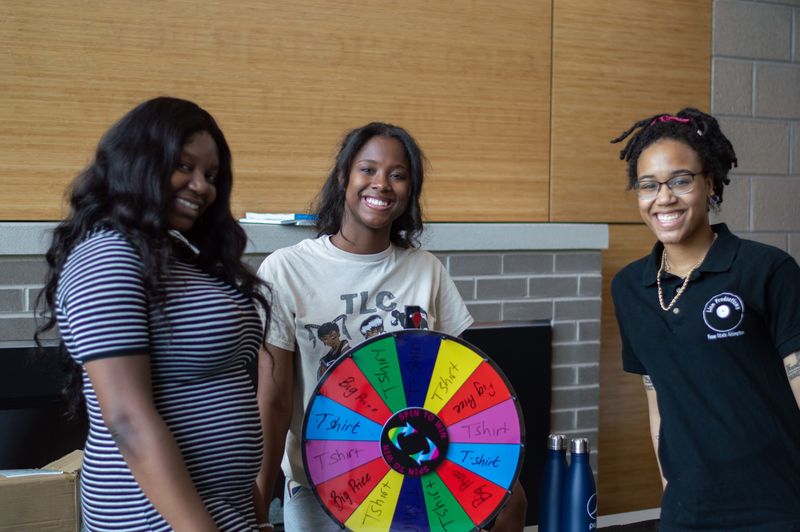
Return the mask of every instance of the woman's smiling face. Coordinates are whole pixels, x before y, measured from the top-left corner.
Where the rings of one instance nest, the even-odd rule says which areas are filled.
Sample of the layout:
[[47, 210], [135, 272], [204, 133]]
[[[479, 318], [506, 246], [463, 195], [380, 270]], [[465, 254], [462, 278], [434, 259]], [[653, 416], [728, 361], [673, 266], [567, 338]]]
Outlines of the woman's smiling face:
[[397, 139], [381, 136], [375, 136], [365, 143], [353, 158], [345, 193], [345, 207], [341, 227], [342, 233], [353, 239], [359, 234], [378, 232], [385, 235], [388, 244], [392, 222], [401, 216], [408, 207], [411, 184], [409, 162], [403, 146]]
[[[685, 143], [672, 139], [663, 139], [652, 144], [642, 151], [637, 164], [638, 182], [655, 181], [662, 184], [655, 198], [637, 200], [641, 217], [659, 241], [666, 245], [688, 244], [698, 237], [709, 224], [708, 199], [713, 193], [712, 177], [703, 173], [703, 166], [697, 153]], [[681, 195], [676, 195], [665, 185], [672, 177], [694, 173], [694, 184], [690, 191]]]
[[172, 193], [167, 210], [167, 219], [170, 227], [182, 231], [189, 231], [196, 221], [215, 200], [217, 195], [216, 182], [219, 166], [218, 152], [216, 143], [208, 132], [202, 131], [191, 136], [183, 147], [180, 161], [170, 178], [170, 184]]

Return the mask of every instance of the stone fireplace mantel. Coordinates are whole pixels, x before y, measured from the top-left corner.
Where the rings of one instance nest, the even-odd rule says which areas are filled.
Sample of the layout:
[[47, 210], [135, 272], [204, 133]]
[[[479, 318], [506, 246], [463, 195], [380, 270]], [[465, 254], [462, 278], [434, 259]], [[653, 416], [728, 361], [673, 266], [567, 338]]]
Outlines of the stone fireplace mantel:
[[[608, 248], [608, 229], [606, 224], [558, 223], [430, 223], [425, 226], [421, 246], [433, 252], [462, 251], [519, 251], [552, 250], [600, 250]], [[40, 255], [46, 252], [50, 232], [57, 224], [53, 222], [0, 222], [0, 256], [17, 255]], [[314, 234], [312, 227], [304, 227], [258, 224], [242, 224], [251, 240], [247, 254], [267, 253], [295, 243]]]

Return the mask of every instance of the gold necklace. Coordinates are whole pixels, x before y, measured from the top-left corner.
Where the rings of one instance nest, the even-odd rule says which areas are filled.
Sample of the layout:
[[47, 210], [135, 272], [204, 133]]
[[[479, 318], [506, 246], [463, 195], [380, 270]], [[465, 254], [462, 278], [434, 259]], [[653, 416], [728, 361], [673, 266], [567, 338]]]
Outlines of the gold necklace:
[[[686, 275], [684, 281], [677, 291], [675, 296], [670, 302], [668, 306], [665, 306], [661, 281], [661, 277], [667, 263], [666, 249], [665, 248], [662, 252], [661, 264], [657, 274], [657, 280], [658, 298], [661, 309], [667, 311], [671, 310], [688, 286], [690, 278], [693, 272], [701, 265], [705, 258], [708, 251], [708, 249], [698, 262], [693, 265]], [[712, 246], [717, 237], [717, 233], [714, 233], [712, 244]]]

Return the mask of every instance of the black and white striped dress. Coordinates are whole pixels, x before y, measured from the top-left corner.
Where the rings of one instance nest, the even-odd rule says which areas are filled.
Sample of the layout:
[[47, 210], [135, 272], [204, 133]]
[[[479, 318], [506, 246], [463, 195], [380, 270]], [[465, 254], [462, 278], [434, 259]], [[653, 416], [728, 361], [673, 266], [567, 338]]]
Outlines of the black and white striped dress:
[[[173, 260], [169, 276], [160, 283], [165, 297], [164, 313], [159, 313], [144, 292], [139, 254], [117, 231], [99, 228], [73, 249], [59, 278], [56, 306], [59, 327], [68, 352], [80, 364], [103, 357], [150, 353], [154, 403], [177, 441], [198, 492], [221, 530], [255, 530], [252, 487], [259, 468], [262, 450], [262, 436], [254, 390], [246, 366], [257, 355], [261, 333], [261, 321], [252, 301], [233, 287], [204, 272], [191, 263]], [[81, 476], [82, 512], [87, 530], [170, 530], [168, 525], [141, 491], [103, 422], [94, 389], [84, 371], [84, 387], [90, 423]]]

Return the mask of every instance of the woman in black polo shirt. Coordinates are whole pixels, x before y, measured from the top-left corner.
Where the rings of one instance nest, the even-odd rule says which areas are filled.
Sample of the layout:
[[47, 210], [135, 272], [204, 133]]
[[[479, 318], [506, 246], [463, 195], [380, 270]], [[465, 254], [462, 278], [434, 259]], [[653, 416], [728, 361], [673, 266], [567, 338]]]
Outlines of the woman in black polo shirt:
[[660, 530], [800, 531], [800, 284], [800, 269], [793, 258], [777, 248], [735, 237], [724, 224], [710, 226], [709, 211], [719, 207], [730, 169], [737, 165], [736, 153], [713, 117], [694, 109], [685, 109], [674, 115], [659, 115], [639, 121], [613, 142], [629, 139], [620, 157], [628, 163], [629, 186], [636, 191], [640, 213], [657, 240], [651, 254], [625, 267], [612, 281], [612, 295], [621, 332], [624, 370], [643, 375], [649, 408], [651, 432], [664, 484]]

